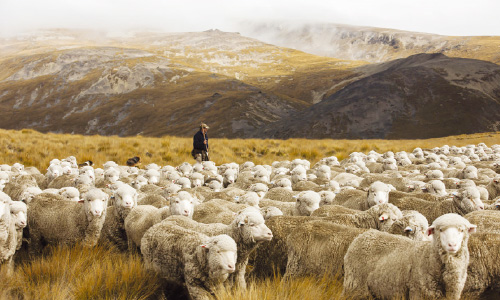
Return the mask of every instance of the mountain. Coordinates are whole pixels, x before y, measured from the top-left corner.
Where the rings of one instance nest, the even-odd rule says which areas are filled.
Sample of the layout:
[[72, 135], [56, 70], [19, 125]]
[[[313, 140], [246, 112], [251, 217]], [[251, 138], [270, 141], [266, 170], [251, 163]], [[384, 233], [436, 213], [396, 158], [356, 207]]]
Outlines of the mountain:
[[172, 135], [191, 135], [201, 121], [211, 124], [213, 137], [244, 137], [267, 123], [277, 121], [320, 101], [347, 84], [347, 79], [355, 76], [354, 68], [366, 63], [345, 61], [312, 55], [295, 50], [278, 47], [233, 33], [214, 30], [190, 33], [139, 33], [126, 37], [102, 38], [99, 33], [67, 30], [54, 30], [14, 39], [0, 41], [0, 127], [7, 129], [31, 128], [42, 131], [126, 136], [140, 134], [151, 136]]
[[447, 36], [425, 33], [412, 32], [392, 29], [355, 26], [338, 24], [318, 23], [300, 24], [288, 22], [244, 22], [241, 26], [242, 34], [279, 46], [295, 49], [313, 54], [348, 60], [361, 60], [371, 62], [384, 62], [421, 53], [442, 53], [451, 57], [471, 58], [489, 61], [500, 64], [500, 37], [494, 36]]
[[305, 137], [310, 138], [384, 138], [413, 139], [439, 137], [449, 135], [500, 130], [500, 66], [492, 63], [478, 60], [448, 57], [442, 54], [420, 54], [373, 66], [361, 67], [369, 75], [346, 86], [341, 90], [323, 101], [295, 114], [291, 118], [280, 120], [261, 129], [256, 135], [277, 138]]
[[[315, 26], [301, 28], [300, 35], [291, 28], [277, 30], [267, 25], [248, 27], [252, 31], [276, 34], [291, 44], [298, 43], [306, 50], [321, 50], [321, 45], [336, 45], [335, 57], [321, 56], [264, 42], [238, 33], [213, 30], [186, 33], [140, 32], [112, 36], [96, 31], [56, 29], [0, 40], [0, 128], [7, 129], [31, 128], [42, 132], [53, 132], [129, 136], [137, 135], [154, 136], [172, 135], [192, 136], [201, 121], [209, 124], [211, 137], [241, 138], [298, 137], [323, 138], [421, 138], [496, 130], [500, 124], [498, 118], [499, 84], [498, 37], [483, 37], [472, 43], [473, 38], [446, 37], [371, 28], [343, 27], [328, 31], [328, 25], [319, 32]], [[415, 53], [436, 51], [431, 55]], [[483, 58], [460, 58], [456, 56]]]

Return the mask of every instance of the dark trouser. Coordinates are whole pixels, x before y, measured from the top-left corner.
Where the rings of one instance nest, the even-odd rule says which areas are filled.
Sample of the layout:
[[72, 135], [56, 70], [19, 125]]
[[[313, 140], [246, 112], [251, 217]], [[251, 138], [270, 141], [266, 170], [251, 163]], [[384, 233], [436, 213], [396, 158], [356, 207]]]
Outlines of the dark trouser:
[[193, 149], [191, 153], [194, 159], [196, 160], [198, 155], [200, 155], [202, 161], [209, 161], [208, 155], [207, 151], [203, 150]]

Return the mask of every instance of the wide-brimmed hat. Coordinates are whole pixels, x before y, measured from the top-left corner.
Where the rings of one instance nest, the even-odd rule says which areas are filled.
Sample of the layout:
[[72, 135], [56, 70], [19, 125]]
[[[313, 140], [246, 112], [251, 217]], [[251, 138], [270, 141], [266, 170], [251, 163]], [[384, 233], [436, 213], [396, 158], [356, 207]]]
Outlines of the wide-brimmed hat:
[[203, 123], [201, 123], [200, 126], [200, 128], [204, 129], [203, 128], [209, 129], [210, 128], [207, 124]]

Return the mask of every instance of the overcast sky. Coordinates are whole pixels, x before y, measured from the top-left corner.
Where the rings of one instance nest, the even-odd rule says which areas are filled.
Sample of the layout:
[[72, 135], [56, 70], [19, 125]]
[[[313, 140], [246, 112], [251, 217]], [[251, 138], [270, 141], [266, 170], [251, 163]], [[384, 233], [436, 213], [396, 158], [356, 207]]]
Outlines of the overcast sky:
[[135, 0], [0, 0], [0, 35], [13, 35], [19, 32], [39, 28], [79, 28], [102, 29], [112, 31], [125, 31], [133, 29], [147, 29], [177, 32], [188, 31], [200, 31], [216, 28], [226, 31], [241, 31], [237, 24], [242, 21], [269, 21], [322, 22], [380, 27], [448, 35], [500, 35], [500, 0], [315, 0], [245, 0]]

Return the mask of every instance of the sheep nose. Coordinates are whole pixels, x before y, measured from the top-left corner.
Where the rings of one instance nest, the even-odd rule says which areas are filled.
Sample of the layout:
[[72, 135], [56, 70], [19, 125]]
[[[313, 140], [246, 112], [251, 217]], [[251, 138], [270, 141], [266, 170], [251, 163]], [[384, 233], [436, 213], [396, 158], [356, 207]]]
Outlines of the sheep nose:
[[95, 215], [100, 216], [102, 212], [99, 210], [95, 210], [94, 213], [95, 211]]
[[189, 210], [184, 210], [185, 215], [186, 214], [189, 214]]
[[228, 267], [229, 270], [234, 270], [235, 267], [234, 266], [229, 264]]

